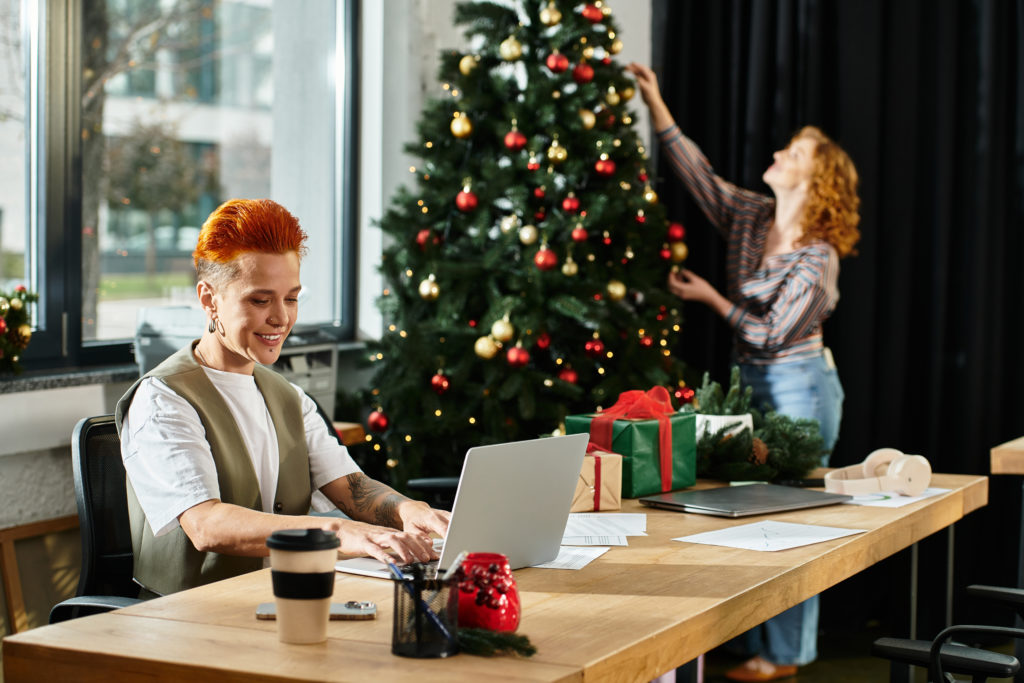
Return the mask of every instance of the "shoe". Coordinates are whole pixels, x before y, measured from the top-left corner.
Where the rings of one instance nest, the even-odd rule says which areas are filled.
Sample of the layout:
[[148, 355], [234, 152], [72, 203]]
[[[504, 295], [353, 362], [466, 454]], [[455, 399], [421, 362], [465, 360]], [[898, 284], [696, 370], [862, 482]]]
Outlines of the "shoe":
[[730, 680], [744, 682], [771, 681], [794, 676], [797, 671], [797, 665], [776, 665], [760, 656], [756, 656], [739, 666], [725, 672], [725, 676]]

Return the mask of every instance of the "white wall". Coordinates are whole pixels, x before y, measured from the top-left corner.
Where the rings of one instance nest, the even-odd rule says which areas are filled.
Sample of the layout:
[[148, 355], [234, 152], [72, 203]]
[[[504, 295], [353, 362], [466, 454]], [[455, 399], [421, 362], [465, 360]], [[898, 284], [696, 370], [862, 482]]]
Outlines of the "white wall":
[[[378, 271], [382, 244], [382, 232], [371, 224], [384, 213], [397, 187], [412, 181], [408, 168], [418, 161], [403, 154], [402, 146], [416, 137], [415, 127], [426, 99], [442, 95], [441, 85], [437, 80], [438, 56], [443, 49], [462, 49], [466, 46], [461, 27], [454, 27], [451, 22], [456, 0], [363, 0], [361, 7], [361, 25], [360, 122], [361, 128], [359, 176], [360, 185], [358, 291], [357, 331], [361, 338], [377, 338], [382, 330], [382, 320], [374, 302], [383, 287]], [[617, 58], [624, 64], [634, 61], [651, 63], [651, 0], [606, 0], [618, 25], [624, 48]], [[648, 118], [645, 113], [634, 116], [642, 139], [650, 140]], [[638, 97], [633, 100], [634, 109], [643, 106]]]

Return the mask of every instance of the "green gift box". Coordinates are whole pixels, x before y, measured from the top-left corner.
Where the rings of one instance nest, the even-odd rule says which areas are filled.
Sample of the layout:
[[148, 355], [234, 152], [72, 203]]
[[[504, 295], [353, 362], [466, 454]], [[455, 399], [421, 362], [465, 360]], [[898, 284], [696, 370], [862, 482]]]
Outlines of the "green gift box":
[[[660, 421], [656, 419], [616, 419], [612, 425], [612, 441], [610, 451], [623, 455], [622, 468], [622, 497], [632, 498], [693, 486], [696, 481], [696, 417], [694, 413], [673, 413], [665, 416], [671, 429], [671, 485], [667, 488], [663, 488], [660, 445]], [[597, 414], [567, 416], [565, 421], [566, 433], [590, 433], [592, 422]]]

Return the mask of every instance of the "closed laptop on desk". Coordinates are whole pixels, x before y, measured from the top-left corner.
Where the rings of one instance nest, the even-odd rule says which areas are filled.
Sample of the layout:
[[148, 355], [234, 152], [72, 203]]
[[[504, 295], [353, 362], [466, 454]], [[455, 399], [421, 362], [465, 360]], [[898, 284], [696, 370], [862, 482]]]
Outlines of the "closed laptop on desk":
[[638, 500], [645, 505], [681, 511], [729, 517], [738, 517], [779, 512], [836, 504], [851, 499], [849, 495], [828, 493], [814, 490], [769, 484], [751, 484], [738, 486], [726, 486], [717, 488], [669, 492], [642, 497]]

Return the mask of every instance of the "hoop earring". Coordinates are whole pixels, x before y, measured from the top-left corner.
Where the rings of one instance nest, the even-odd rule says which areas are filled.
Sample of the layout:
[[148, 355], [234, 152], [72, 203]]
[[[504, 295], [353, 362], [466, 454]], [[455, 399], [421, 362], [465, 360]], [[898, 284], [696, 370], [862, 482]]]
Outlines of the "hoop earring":
[[212, 334], [216, 331], [215, 321], [216, 320], [211, 318], [211, 319], [208, 325], [208, 332]]
[[222, 336], [226, 336], [226, 332], [222, 322], [219, 320], [219, 316], [213, 320], [215, 326], [215, 330]]

